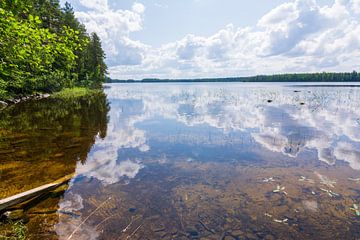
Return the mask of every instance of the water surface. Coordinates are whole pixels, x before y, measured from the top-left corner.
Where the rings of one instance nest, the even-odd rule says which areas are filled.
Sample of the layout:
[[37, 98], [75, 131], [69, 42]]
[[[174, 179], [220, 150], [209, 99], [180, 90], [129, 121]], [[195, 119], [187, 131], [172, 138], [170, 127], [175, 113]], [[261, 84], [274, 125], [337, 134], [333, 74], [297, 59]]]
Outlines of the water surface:
[[[355, 206], [360, 206], [360, 88], [352, 86], [303, 86], [291, 84], [194, 84], [108, 84], [105, 89], [107, 100], [103, 97], [66, 104], [45, 100], [25, 103], [5, 110], [0, 118], [0, 180], [1, 197], [6, 197], [52, 181], [73, 172], [75, 176], [67, 187], [26, 208], [29, 239], [319, 239], [360, 239], [360, 217], [356, 215]], [[0, 228], [6, 235], [7, 226], [4, 222]]]

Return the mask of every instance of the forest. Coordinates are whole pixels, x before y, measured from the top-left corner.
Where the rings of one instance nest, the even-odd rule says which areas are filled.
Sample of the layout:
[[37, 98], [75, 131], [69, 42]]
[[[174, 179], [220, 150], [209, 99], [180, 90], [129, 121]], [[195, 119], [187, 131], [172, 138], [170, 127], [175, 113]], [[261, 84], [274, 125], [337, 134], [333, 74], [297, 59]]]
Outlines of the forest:
[[37, 93], [50, 93], [59, 91], [65, 88], [81, 87], [90, 88], [99, 88], [104, 81], [107, 68], [105, 61], [105, 54], [102, 48], [99, 36], [95, 33], [87, 33], [86, 27], [76, 19], [72, 6], [67, 2], [63, 8], [58, 0], [0, 0], [0, 100], [25, 96]]
[[138, 81], [130, 79], [128, 80], [121, 80], [113, 79], [106, 77], [106, 82], [111, 83], [132, 83], [141, 82], [145, 83], [158, 82], [360, 82], [360, 73], [354, 71], [350, 73], [330, 73], [326, 72], [320, 73], [301, 73], [287, 74], [265, 75], [261, 75], [245, 77], [239, 77], [217, 78], [209, 78], [187, 79], [166, 79], [148, 78]]

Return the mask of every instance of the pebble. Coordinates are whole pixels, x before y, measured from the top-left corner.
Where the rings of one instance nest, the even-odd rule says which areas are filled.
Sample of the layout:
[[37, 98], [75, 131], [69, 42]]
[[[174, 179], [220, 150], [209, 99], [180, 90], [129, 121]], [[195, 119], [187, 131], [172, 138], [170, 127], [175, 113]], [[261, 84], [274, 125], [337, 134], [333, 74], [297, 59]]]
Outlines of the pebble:
[[243, 234], [244, 233], [240, 230], [235, 230], [231, 232], [231, 234], [238, 237], [238, 236], [242, 236]]
[[266, 235], [264, 239], [267, 240], [274, 240], [275, 238], [271, 235]]
[[189, 234], [190, 234], [191, 237], [198, 237], [199, 235], [199, 234], [196, 230], [192, 229], [188, 229], [185, 231]]
[[234, 240], [234, 237], [227, 235], [229, 236], [225, 236], [224, 240]]
[[246, 236], [247, 239], [257, 239], [257, 238], [254, 234], [250, 233], [247, 233]]
[[136, 208], [132, 207], [133, 208], [129, 208], [129, 211], [130, 213], [134, 213], [138, 210]]
[[4, 101], [0, 101], [0, 104], [5, 105], [5, 106], [9, 104], [15, 104], [26, 101], [32, 99], [39, 99], [46, 98], [50, 97], [50, 94], [44, 93], [46, 94], [37, 94], [39, 93], [31, 95], [22, 97], [20, 97], [15, 99], [11, 99]]

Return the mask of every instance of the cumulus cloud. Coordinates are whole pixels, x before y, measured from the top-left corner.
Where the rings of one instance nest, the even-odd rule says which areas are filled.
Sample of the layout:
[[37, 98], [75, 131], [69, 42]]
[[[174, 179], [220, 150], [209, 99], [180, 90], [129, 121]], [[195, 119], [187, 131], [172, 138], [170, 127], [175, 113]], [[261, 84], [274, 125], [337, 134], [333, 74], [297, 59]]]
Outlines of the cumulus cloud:
[[100, 11], [104, 11], [108, 10], [108, 1], [106, 0], [79, 0], [80, 4], [87, 8], [92, 9], [94, 9]]
[[154, 47], [133, 39], [131, 33], [143, 30], [145, 7], [142, 3], [136, 3], [128, 10], [110, 8], [107, 0], [78, 0], [87, 10], [76, 12], [76, 16], [84, 23], [89, 30], [97, 32], [103, 41], [111, 76], [123, 79], [132, 78], [139, 79], [149, 77], [170, 78], [238, 76], [260, 74], [269, 74], [287, 72], [339, 71], [351, 71], [360, 67], [360, 0], [334, 0], [331, 4], [323, 6], [314, 0], [295, 0], [284, 3], [271, 10], [259, 19], [256, 25], [245, 27], [237, 27], [237, 23], [229, 24], [212, 35], [207, 37], [190, 34], [176, 41], [165, 44], [159, 47]]
[[351, 6], [352, 11], [356, 14], [360, 14], [360, 0], [353, 0]]
[[110, 8], [107, 0], [79, 0], [79, 3], [87, 9], [83, 11], [76, 11], [75, 14], [78, 19], [84, 24], [89, 32], [96, 32], [100, 37], [102, 41], [104, 49], [106, 53], [109, 65], [138, 65], [142, 63], [144, 52], [146, 49], [146, 45], [138, 41], [135, 41], [130, 38], [130, 33], [142, 30], [143, 18], [143, 14], [145, 10], [145, 6], [140, 3], [133, 3], [131, 10], [115, 10]]
[[287, 53], [291, 54], [290, 51], [301, 42], [305, 40], [312, 34], [321, 32], [329, 23], [331, 19], [321, 13], [320, 8], [316, 5], [315, 1], [309, 0], [304, 1], [295, 1], [290, 3], [286, 3], [272, 10], [259, 20], [258, 26], [263, 29], [261, 33], [264, 40], [267, 38], [269, 40], [263, 42], [260, 53], [265, 56], [278, 55]]
[[268, 12], [258, 22], [256, 26], [241, 28], [231, 24], [220, 30], [212, 36], [204, 37], [191, 34], [175, 42], [165, 44], [159, 48], [143, 47], [143, 61], [128, 68], [117, 66], [110, 68], [110, 73], [114, 76], [120, 78], [133, 78], [140, 79], [146, 77], [174, 78], [189, 77], [208, 77], [237, 76], [257, 74], [266, 74], [286, 72], [321, 71], [351, 71], [359, 67], [360, 53], [360, 28], [359, 19], [360, 5], [358, 0], [346, 1], [335, 1], [329, 6], [320, 6], [315, 0], [296, 0], [281, 5]]
[[145, 9], [145, 6], [143, 4], [135, 2], [132, 7], [133, 12], [141, 14], [144, 13]]

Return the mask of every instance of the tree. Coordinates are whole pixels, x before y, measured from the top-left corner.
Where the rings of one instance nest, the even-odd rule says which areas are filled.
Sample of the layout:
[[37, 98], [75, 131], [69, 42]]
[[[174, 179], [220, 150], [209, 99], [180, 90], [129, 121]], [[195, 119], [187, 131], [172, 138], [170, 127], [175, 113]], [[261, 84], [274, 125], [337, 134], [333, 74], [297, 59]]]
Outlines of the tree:
[[58, 91], [65, 87], [71, 87], [75, 85], [81, 85], [95, 87], [101, 86], [106, 72], [105, 56], [99, 37], [93, 34], [89, 37], [86, 32], [86, 28], [75, 18], [74, 11], [70, 4], [66, 3], [64, 8], [60, 8], [59, 0], [2, 0], [0, 4], [0, 99], [29, 94], [39, 91], [46, 92]]
[[87, 75], [84, 79], [83, 85], [84, 84], [93, 87], [97, 87], [101, 86], [102, 83], [105, 82], [105, 75], [107, 72], [107, 67], [104, 61], [105, 59], [105, 54], [101, 46], [101, 42], [100, 39], [96, 33], [92, 33], [90, 37], [90, 41], [88, 45], [87, 44], [86, 63], [86, 67], [85, 65]]

